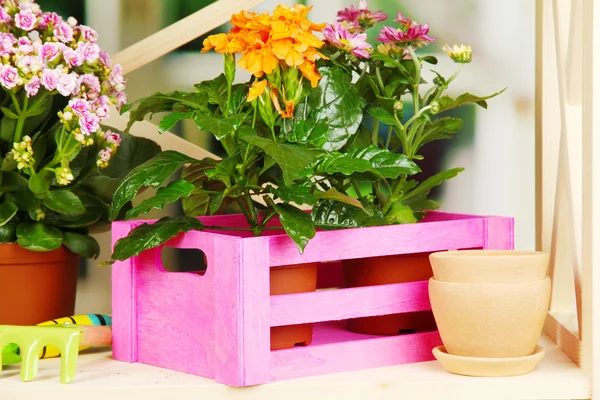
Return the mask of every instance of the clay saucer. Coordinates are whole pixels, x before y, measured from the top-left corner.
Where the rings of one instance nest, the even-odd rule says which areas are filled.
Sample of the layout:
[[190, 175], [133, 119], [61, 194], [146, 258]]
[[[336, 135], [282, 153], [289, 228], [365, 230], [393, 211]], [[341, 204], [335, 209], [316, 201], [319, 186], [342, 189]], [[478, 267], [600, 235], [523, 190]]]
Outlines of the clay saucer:
[[534, 370], [538, 363], [543, 359], [545, 352], [541, 346], [537, 346], [533, 354], [529, 356], [509, 358], [491, 358], [458, 356], [447, 353], [444, 346], [438, 346], [433, 349], [433, 355], [442, 365], [448, 372], [461, 375], [481, 377], [498, 377], [522, 375], [526, 374]]

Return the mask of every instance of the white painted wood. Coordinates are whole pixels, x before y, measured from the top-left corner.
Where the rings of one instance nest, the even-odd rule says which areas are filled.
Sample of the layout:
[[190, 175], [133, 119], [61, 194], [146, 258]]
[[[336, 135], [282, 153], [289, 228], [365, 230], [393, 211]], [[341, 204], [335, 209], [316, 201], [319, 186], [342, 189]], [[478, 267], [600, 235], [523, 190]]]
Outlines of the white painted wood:
[[290, 400], [303, 399], [320, 400], [343, 399], [347, 400], [388, 399], [433, 400], [437, 399], [486, 400], [514, 399], [529, 400], [586, 399], [590, 397], [589, 381], [584, 373], [578, 368], [547, 338], [543, 337], [539, 343], [546, 349], [546, 355], [536, 370], [528, 375], [505, 378], [474, 378], [455, 375], [445, 372], [440, 364], [436, 361], [275, 382], [265, 385], [246, 388], [233, 388], [218, 384], [211, 380], [192, 375], [139, 364], [121, 363], [110, 359], [110, 351], [100, 351], [80, 356], [75, 380], [68, 385], [60, 384], [58, 379], [60, 362], [56, 359], [41, 360], [37, 379], [26, 384], [19, 380], [18, 368], [9, 365], [1, 374], [0, 396], [2, 400], [36, 400], [42, 397], [46, 400], [107, 400], [129, 400], [133, 398], [148, 400], [176, 399], [181, 400], [216, 399], [273, 400]]

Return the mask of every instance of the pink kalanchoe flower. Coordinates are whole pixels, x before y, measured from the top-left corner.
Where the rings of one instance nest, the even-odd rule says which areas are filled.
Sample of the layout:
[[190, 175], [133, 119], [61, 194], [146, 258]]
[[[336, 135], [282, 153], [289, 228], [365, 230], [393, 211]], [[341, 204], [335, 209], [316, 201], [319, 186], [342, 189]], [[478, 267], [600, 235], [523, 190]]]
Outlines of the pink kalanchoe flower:
[[366, 0], [360, 0], [359, 7], [358, 9], [353, 5], [337, 13], [337, 21], [345, 24], [349, 28], [351, 32], [358, 31], [363, 31], [366, 29], [371, 27], [378, 22], [386, 20], [388, 16], [382, 12], [384, 10], [371, 11], [367, 8], [367, 4]]
[[63, 72], [59, 69], [50, 69], [48, 68], [43, 70], [41, 78], [41, 83], [48, 91], [52, 91], [56, 89], [58, 84], [59, 79]]
[[108, 78], [109, 83], [110, 83], [117, 92], [121, 92], [125, 87], [125, 81], [122, 74], [123, 73], [121, 64], [116, 64], [113, 68]]
[[119, 109], [127, 103], [127, 95], [124, 90], [123, 92], [118, 92], [116, 95], [117, 102], [117, 106]]
[[68, 74], [62, 74], [59, 79], [57, 86], [57, 89], [60, 94], [66, 97], [78, 94], [80, 89], [79, 80], [78, 81], [79, 76], [75, 72]]
[[84, 40], [84, 41], [92, 43], [96, 43], [98, 38], [98, 36], [97, 32], [93, 29], [87, 26], [83, 25], [81, 25], [79, 29], [81, 33], [80, 39]]
[[109, 114], [109, 110], [110, 100], [108, 96], [104, 95], [99, 98], [95, 100], [92, 106], [93, 112], [97, 115], [102, 119], [104, 119], [108, 118]]
[[109, 67], [111, 66], [111, 61], [110, 57], [107, 52], [103, 51], [105, 50], [100, 50], [100, 59], [101, 61], [104, 66]]
[[78, 117], [82, 117], [88, 113], [91, 109], [91, 108], [88, 102], [84, 99], [73, 99], [69, 101], [68, 105]]
[[14, 18], [16, 27], [25, 31], [30, 31], [34, 29], [37, 22], [37, 18], [31, 9], [23, 10], [16, 14]]
[[18, 47], [17, 50], [18, 53], [24, 55], [28, 55], [33, 53], [34, 49], [33, 45], [31, 41], [28, 37], [20, 37], [17, 42]]
[[351, 53], [358, 58], [369, 58], [372, 47], [369, 43], [366, 42], [367, 38], [367, 33], [352, 33], [340, 24], [336, 22], [332, 25], [327, 25], [323, 31], [323, 36], [326, 42], [340, 49]]
[[13, 19], [12, 18], [8, 12], [3, 8], [0, 8], [0, 23], [3, 24], [7, 25], [11, 23]]
[[43, 45], [40, 53], [41, 57], [48, 61], [53, 61], [60, 55], [60, 51], [61, 49], [58, 43], [52, 42], [47, 42], [43, 44]]
[[85, 85], [88, 91], [99, 93], [101, 90], [101, 85], [99, 79], [93, 74], [86, 74], [81, 76], [80, 76], [79, 80], [81, 85]]
[[70, 48], [67, 48], [63, 53], [63, 57], [69, 66], [73, 67], [77, 67], [81, 66], [84, 62], [84, 60], [83, 55], [79, 52]]
[[48, 13], [49, 12], [42, 14], [42, 15], [38, 23], [39, 28], [43, 29], [47, 29], [52, 26], [52, 27], [57, 26], [61, 21], [62, 23], [62, 18], [57, 14], [53, 12], [54, 13]]
[[88, 135], [95, 132], [99, 129], [100, 118], [96, 115], [89, 112], [85, 114], [79, 119], [79, 123], [81, 131], [84, 135]]
[[80, 43], [77, 50], [83, 57], [86, 62], [92, 63], [99, 59], [100, 55], [100, 49], [98, 45], [94, 43]]
[[387, 26], [384, 26], [379, 33], [379, 37], [375, 39], [385, 43], [395, 44], [401, 47], [411, 46], [420, 47], [428, 44], [434, 41], [435, 38], [428, 36], [429, 28], [429, 24], [421, 25], [414, 23], [406, 31]]
[[0, 84], [5, 88], [10, 90], [19, 84], [20, 77], [17, 69], [9, 65], [4, 65], [0, 71]]
[[14, 51], [14, 45], [17, 41], [15, 37], [12, 34], [8, 33], [0, 33], [0, 56], [7, 54], [12, 54]]
[[109, 130], [105, 133], [104, 138], [105, 142], [110, 145], [114, 145], [112, 146], [117, 147], [121, 144], [121, 139], [120, 135]]
[[33, 76], [25, 85], [25, 90], [27, 94], [28, 97], [32, 97], [36, 95], [37, 94], [39, 90], [41, 85], [41, 81], [39, 77], [37, 76]]
[[54, 29], [54, 36], [60, 40], [61, 42], [66, 43], [71, 42], [73, 39], [73, 29], [68, 23], [64, 22], [60, 22]]

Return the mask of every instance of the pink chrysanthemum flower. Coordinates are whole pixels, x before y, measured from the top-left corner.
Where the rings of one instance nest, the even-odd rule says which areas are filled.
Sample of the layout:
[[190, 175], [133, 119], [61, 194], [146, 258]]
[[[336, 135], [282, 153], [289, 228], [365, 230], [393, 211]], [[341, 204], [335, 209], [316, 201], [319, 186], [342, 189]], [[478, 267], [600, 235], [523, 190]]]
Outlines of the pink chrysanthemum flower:
[[366, 42], [367, 38], [367, 33], [352, 33], [346, 28], [339, 23], [335, 23], [332, 25], [327, 24], [323, 31], [323, 36], [326, 42], [340, 49], [348, 52], [359, 58], [369, 58], [372, 47], [369, 43]]
[[359, 8], [357, 8], [353, 5], [337, 13], [337, 21], [342, 23], [352, 33], [359, 31], [363, 31], [366, 29], [371, 27], [378, 22], [386, 20], [388, 16], [382, 12], [384, 10], [370, 11], [367, 7], [367, 0], [360, 0], [359, 4]]
[[376, 40], [386, 43], [394, 44], [403, 47], [411, 46], [420, 47], [427, 45], [435, 40], [435, 38], [428, 36], [429, 30], [429, 24], [421, 25], [414, 23], [406, 30], [393, 28], [385, 25], [379, 33], [379, 37]]

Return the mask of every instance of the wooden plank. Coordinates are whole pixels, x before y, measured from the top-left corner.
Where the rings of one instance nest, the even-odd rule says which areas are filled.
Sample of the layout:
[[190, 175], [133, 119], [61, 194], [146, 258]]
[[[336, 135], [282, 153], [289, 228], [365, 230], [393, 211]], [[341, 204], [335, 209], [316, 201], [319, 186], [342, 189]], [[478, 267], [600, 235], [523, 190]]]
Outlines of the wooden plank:
[[269, 317], [269, 275], [268, 260], [269, 254], [268, 241], [257, 238], [257, 240], [242, 240], [230, 237], [222, 237], [215, 240], [214, 266], [215, 284], [214, 306], [215, 310], [215, 378], [218, 382], [233, 386], [245, 386], [269, 382], [269, 362], [270, 340]]
[[123, 50], [112, 57], [113, 63], [118, 63], [122, 65], [125, 74], [133, 71], [193, 40], [229, 21], [232, 14], [253, 8], [263, 2], [263, 0], [220, 0], [175, 23]]
[[389, 255], [455, 249], [482, 247], [483, 243], [482, 235], [484, 217], [476, 219], [457, 220], [412, 224], [319, 232], [307, 245], [304, 254], [300, 255], [294, 243], [286, 235], [269, 236], [271, 250], [269, 263], [271, 267], [275, 266], [314, 262], [331, 261], [363, 257], [367, 255], [371, 257]]
[[[389, 336], [317, 345], [280, 350], [271, 352], [271, 379], [276, 380], [318, 375], [403, 364], [433, 360], [432, 349], [441, 344], [440, 334], [436, 331], [406, 335]], [[316, 334], [321, 325], [315, 328]], [[331, 329], [327, 325], [322, 329]]]
[[544, 332], [552, 341], [558, 345], [561, 349], [575, 364], [580, 365], [581, 363], [581, 342], [575, 334], [565, 327], [550, 313], [549, 313], [546, 319], [544, 327]]
[[[112, 320], [113, 340], [112, 345], [114, 358], [120, 361], [129, 362], [138, 362], [137, 335], [136, 284], [135, 265], [134, 265], [136, 258], [131, 258], [127, 260], [115, 262], [112, 267]], [[112, 247], [121, 238], [127, 236], [129, 232], [137, 226], [135, 223], [121, 222], [112, 223]]]
[[514, 249], [514, 221], [512, 218], [492, 217], [488, 217], [484, 219], [483, 230], [483, 249], [508, 250]]
[[270, 305], [270, 326], [277, 326], [291, 325], [304, 323], [328, 321], [370, 316], [429, 310], [431, 309], [428, 294], [427, 281], [414, 282], [321, 291], [314, 292], [271, 296]]
[[600, 251], [598, 247], [600, 240], [600, 1], [596, 0], [584, 1], [583, 8], [583, 80], [583, 131], [582, 180], [583, 186], [582, 205], [584, 214], [582, 240], [582, 276], [582, 367], [592, 379], [592, 398], [600, 399], [600, 328], [600, 260]]

